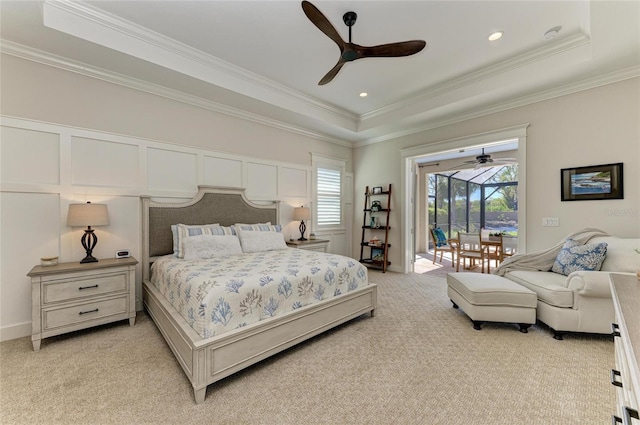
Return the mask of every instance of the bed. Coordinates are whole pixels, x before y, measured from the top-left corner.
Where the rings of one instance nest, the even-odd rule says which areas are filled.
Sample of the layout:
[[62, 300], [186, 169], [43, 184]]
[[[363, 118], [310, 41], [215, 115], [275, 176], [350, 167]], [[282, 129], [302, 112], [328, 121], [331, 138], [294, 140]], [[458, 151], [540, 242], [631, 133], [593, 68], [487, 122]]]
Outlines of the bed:
[[[274, 276], [271, 295], [260, 295], [263, 299], [258, 319], [249, 319], [244, 315], [247, 305], [238, 300], [234, 314], [219, 309], [220, 295], [211, 295], [210, 311], [202, 312], [203, 322], [188, 304], [192, 292], [182, 286], [170, 287], [168, 282], [176, 278], [170, 275], [182, 261], [192, 269], [179, 272], [189, 277], [197, 276], [203, 268], [213, 269], [211, 273], [218, 273], [212, 281], [219, 282], [224, 294], [242, 297], [233, 279], [234, 265], [191, 258], [184, 260], [174, 258], [174, 233], [170, 227], [179, 224], [233, 226], [238, 223], [270, 223], [272, 227], [279, 222], [279, 202], [268, 205], [255, 204], [247, 199], [243, 189], [201, 186], [193, 200], [180, 204], [154, 202], [147, 196], [142, 196], [143, 230], [142, 253], [143, 281], [142, 296], [144, 307], [162, 334], [192, 385], [196, 404], [205, 400], [207, 386], [270, 356], [343, 323], [367, 313], [374, 317], [377, 300], [377, 286], [367, 281], [366, 272], [363, 278], [358, 261], [345, 257], [291, 248], [283, 250], [242, 254], [250, 264], [243, 267], [242, 281], [248, 289], [250, 281], [255, 280], [258, 287], [266, 285], [264, 275]], [[290, 302], [275, 297], [279, 283], [290, 279], [294, 287], [289, 289], [289, 295], [302, 296], [306, 289], [309, 300], [291, 296]], [[314, 273], [328, 277], [323, 277], [329, 284], [320, 291], [319, 285], [308, 281], [293, 281], [295, 275], [308, 276]], [[332, 272], [324, 269], [326, 259], [338, 267], [335, 272], [335, 284], [331, 284]], [[194, 289], [207, 286], [204, 281], [195, 284]], [[353, 275], [345, 276], [347, 266], [353, 270]], [[164, 274], [166, 284], [161, 283]], [[230, 261], [237, 263], [238, 257]], [[229, 277], [222, 272], [232, 273]]]

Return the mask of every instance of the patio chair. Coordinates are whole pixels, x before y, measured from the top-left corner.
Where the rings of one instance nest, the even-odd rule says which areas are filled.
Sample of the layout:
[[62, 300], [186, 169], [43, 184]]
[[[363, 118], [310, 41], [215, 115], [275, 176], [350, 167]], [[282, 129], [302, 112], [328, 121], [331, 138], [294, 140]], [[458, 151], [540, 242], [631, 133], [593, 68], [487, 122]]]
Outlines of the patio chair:
[[503, 236], [502, 238], [503, 258], [511, 256], [517, 253], [518, 245], [518, 236]]
[[464, 233], [458, 232], [457, 251], [457, 255], [456, 272], [459, 272], [460, 259], [463, 259], [463, 270], [466, 266], [466, 259], [470, 259], [470, 265], [474, 264], [475, 260], [480, 260], [482, 268], [482, 273], [484, 273], [484, 263], [486, 259], [486, 248], [482, 245], [480, 233]]
[[499, 264], [503, 259], [503, 236], [494, 236], [486, 238], [492, 243], [487, 245], [483, 239], [483, 246], [485, 250], [485, 257], [487, 260], [487, 273], [490, 273], [491, 261], [495, 261], [496, 269], [499, 265]]
[[436, 231], [433, 226], [429, 226], [430, 233], [433, 240], [434, 251], [433, 256], [433, 263], [434, 265], [439, 251], [440, 255], [440, 264], [443, 260], [443, 255], [445, 251], [451, 253], [452, 259], [452, 268], [455, 261], [456, 248], [454, 240], [443, 238], [438, 238]]

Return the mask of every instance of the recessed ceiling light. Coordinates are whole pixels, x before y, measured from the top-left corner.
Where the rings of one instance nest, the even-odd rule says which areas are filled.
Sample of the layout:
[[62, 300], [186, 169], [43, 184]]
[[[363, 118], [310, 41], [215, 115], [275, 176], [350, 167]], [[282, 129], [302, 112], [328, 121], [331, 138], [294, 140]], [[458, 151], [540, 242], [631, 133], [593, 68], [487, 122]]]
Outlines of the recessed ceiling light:
[[368, 93], [366, 92], [362, 92], [358, 95], [361, 97], [367, 97], [368, 95]]
[[562, 28], [561, 26], [555, 26], [547, 31], [544, 35], [544, 39], [547, 40], [549, 40], [555, 38], [559, 33]]
[[488, 36], [488, 40], [491, 41], [495, 41], [499, 39], [503, 36], [503, 31], [497, 31], [492, 33]]

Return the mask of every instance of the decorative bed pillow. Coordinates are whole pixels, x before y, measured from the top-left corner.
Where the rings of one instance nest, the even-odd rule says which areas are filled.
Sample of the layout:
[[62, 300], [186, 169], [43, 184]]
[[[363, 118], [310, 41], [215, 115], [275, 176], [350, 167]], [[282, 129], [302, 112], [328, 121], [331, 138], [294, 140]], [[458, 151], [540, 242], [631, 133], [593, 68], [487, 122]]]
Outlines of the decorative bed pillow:
[[242, 251], [238, 237], [234, 235], [213, 235], [203, 234], [205, 235], [194, 236], [186, 238], [183, 245], [184, 251], [184, 260], [206, 259], [231, 256], [234, 255], [242, 255]]
[[238, 233], [243, 253], [250, 253], [285, 249], [287, 249], [283, 234], [281, 232], [273, 231], [249, 231], [241, 229]]
[[174, 252], [176, 257], [180, 258], [184, 258], [183, 246], [185, 239], [191, 237], [205, 234], [212, 235], [214, 234], [219, 235], [230, 235], [234, 234], [233, 229], [229, 227], [223, 227], [218, 224], [190, 225], [180, 224], [176, 224], [176, 235], [174, 239]]
[[265, 223], [247, 224], [237, 223], [233, 226], [237, 229], [238, 228], [244, 231], [258, 231], [277, 232], [281, 232], [283, 226], [279, 225], [273, 225], [269, 222]]
[[567, 239], [563, 247], [559, 253], [552, 267], [551, 271], [557, 273], [567, 276], [574, 271], [599, 271], [605, 258], [607, 250], [607, 243], [592, 243], [583, 245], [579, 242], [572, 239]]

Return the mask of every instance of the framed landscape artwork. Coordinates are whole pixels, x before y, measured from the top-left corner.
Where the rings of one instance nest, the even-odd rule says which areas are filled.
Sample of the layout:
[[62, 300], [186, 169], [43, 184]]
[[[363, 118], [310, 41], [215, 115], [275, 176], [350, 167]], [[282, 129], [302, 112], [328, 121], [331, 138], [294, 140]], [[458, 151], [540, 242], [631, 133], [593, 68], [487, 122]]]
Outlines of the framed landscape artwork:
[[623, 199], [623, 163], [609, 164], [561, 169], [561, 201], [588, 200]]

